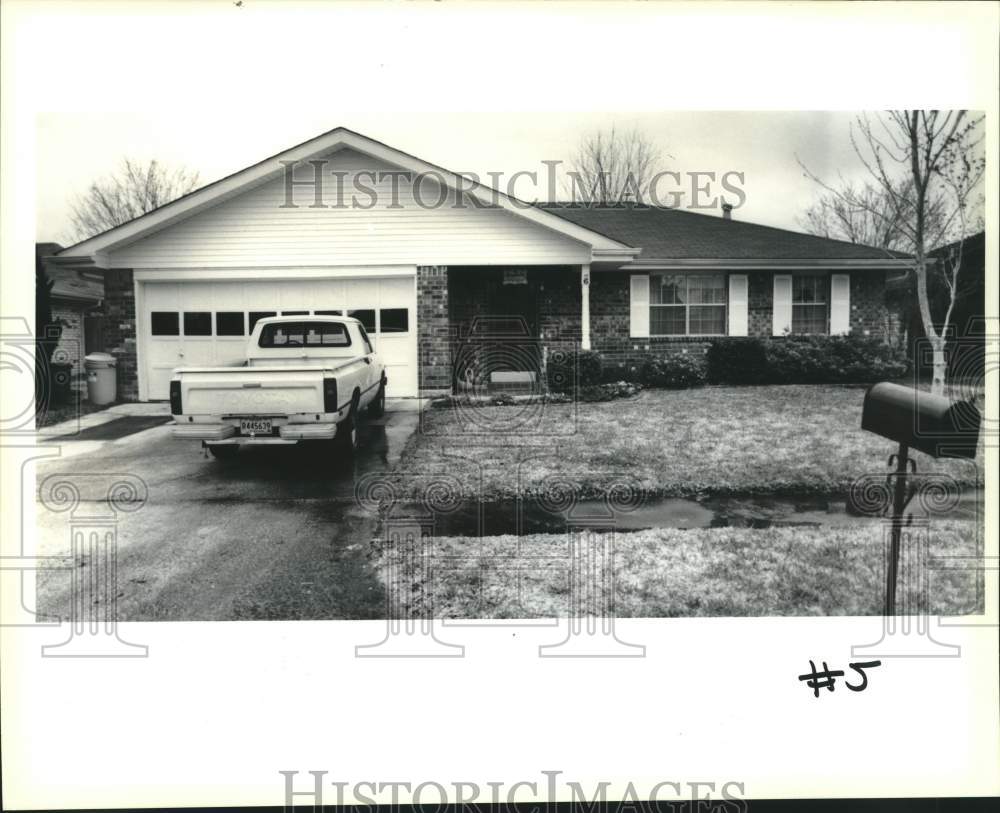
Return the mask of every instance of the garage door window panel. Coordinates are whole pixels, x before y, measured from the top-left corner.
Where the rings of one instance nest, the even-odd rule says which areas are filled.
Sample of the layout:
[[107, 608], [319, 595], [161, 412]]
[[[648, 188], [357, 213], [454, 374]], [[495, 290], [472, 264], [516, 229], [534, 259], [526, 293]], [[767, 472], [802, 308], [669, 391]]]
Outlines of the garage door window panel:
[[379, 320], [379, 332], [384, 334], [387, 333], [409, 333], [409, 310], [405, 308], [380, 309]]
[[347, 315], [360, 321], [367, 331], [371, 332], [375, 332], [376, 328], [376, 313], [375, 309], [354, 309], [347, 311]]
[[151, 331], [151, 335], [156, 336], [179, 336], [180, 332], [179, 325], [179, 314], [175, 312], [152, 311], [150, 315]]
[[185, 337], [212, 336], [212, 312], [185, 312], [183, 320], [184, 330]]
[[229, 336], [240, 337], [245, 335], [245, 314], [242, 312], [216, 312], [216, 335], [222, 337]]

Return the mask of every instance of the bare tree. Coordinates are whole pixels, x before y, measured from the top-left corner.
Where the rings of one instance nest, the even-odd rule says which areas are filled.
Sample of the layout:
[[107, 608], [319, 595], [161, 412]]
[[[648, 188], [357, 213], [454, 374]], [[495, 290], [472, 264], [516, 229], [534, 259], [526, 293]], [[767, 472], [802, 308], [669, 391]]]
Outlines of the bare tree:
[[193, 190], [198, 185], [198, 173], [184, 168], [168, 168], [154, 160], [143, 162], [125, 158], [118, 170], [95, 182], [71, 204], [71, 221], [75, 239], [79, 241], [122, 224], [163, 205]]
[[[907, 251], [909, 247], [907, 235], [896, 217], [880, 215], [875, 212], [893, 212], [894, 208], [886, 204], [886, 195], [874, 184], [868, 182], [858, 187], [844, 180], [834, 192], [824, 192], [805, 212], [798, 220], [805, 231], [822, 237], [843, 240], [856, 244], [896, 251]], [[900, 195], [909, 195], [908, 191], [901, 188]]]
[[571, 185], [571, 198], [576, 201], [609, 205], [631, 201], [642, 202], [647, 196], [651, 184], [662, 156], [656, 146], [638, 129], [622, 131], [613, 126], [608, 130], [589, 133], [582, 138], [572, 159], [567, 175]]
[[[910, 110], [858, 116], [851, 128], [851, 143], [867, 174], [870, 183], [860, 188], [849, 184], [833, 187], [806, 170], [807, 174], [849, 211], [862, 212], [886, 230], [898, 230], [904, 251], [912, 255], [911, 272], [914, 278], [921, 323], [932, 350], [932, 391], [941, 394], [945, 389], [947, 372], [946, 339], [956, 299], [964, 238], [976, 229], [985, 163], [983, 149], [983, 117], [970, 115], [967, 111]], [[930, 308], [927, 281], [929, 272], [940, 274], [950, 298], [942, 321], [935, 322]], [[930, 256], [932, 249], [952, 243], [956, 245], [939, 262]], [[877, 194], [866, 196], [863, 191], [871, 186]]]

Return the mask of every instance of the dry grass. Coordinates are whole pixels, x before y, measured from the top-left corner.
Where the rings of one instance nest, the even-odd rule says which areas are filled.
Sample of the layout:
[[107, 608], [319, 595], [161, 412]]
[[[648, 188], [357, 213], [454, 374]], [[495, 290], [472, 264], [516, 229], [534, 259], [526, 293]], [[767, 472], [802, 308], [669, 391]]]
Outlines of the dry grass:
[[[450, 538], [436, 540], [430, 570], [411, 567], [396, 568], [388, 586], [405, 611], [420, 616], [463, 618], [526, 618], [567, 616], [573, 597], [583, 600], [577, 614], [608, 615], [606, 600], [613, 596], [614, 614], [622, 617], [881, 615], [884, 590], [884, 534], [880, 521], [865, 527], [788, 527], [757, 530], [724, 528], [685, 531], [661, 529], [614, 536], [614, 586], [596, 596], [581, 584], [574, 585], [569, 573], [569, 539], [561, 535], [509, 536], [478, 539]], [[921, 594], [916, 573], [905, 554], [900, 574], [899, 606], [936, 615], [976, 613], [984, 611], [974, 571], [929, 570], [926, 597]], [[948, 521], [933, 524], [929, 540], [929, 555], [976, 555], [976, 525], [966, 522]], [[597, 568], [598, 584], [607, 571]]]
[[[457, 478], [468, 496], [493, 500], [538, 491], [554, 478], [574, 483], [584, 497], [600, 494], [612, 483], [626, 478], [654, 495], [844, 493], [854, 479], [865, 473], [886, 471], [886, 461], [896, 444], [859, 429], [864, 387], [791, 385], [752, 387], [709, 387], [678, 391], [648, 391], [633, 399], [591, 404], [427, 410], [422, 416], [422, 425], [403, 454], [397, 472], [423, 475], [446, 474]], [[937, 461], [917, 453], [920, 471], [945, 471], [967, 486], [982, 484], [981, 467], [966, 461]]]

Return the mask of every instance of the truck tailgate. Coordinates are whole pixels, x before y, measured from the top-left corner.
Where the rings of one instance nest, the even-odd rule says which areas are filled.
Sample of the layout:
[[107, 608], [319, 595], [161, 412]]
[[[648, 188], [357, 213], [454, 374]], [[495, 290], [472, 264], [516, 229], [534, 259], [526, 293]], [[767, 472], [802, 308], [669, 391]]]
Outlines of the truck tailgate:
[[184, 412], [188, 414], [237, 415], [283, 415], [299, 413], [320, 413], [324, 411], [323, 387], [324, 370], [320, 368], [288, 367], [246, 367], [242, 368], [192, 368], [179, 370]]

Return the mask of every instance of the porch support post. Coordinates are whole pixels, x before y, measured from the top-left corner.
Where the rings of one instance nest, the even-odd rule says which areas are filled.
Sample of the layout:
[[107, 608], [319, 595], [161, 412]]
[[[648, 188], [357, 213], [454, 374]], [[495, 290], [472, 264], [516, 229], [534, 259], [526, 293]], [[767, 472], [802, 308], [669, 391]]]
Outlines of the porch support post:
[[589, 294], [590, 284], [590, 264], [581, 265], [581, 279], [581, 350], [591, 350], [590, 323], [590, 298]]

